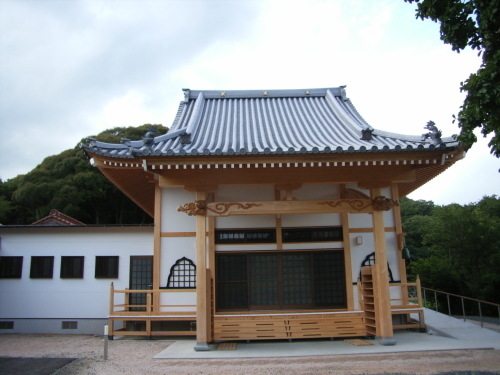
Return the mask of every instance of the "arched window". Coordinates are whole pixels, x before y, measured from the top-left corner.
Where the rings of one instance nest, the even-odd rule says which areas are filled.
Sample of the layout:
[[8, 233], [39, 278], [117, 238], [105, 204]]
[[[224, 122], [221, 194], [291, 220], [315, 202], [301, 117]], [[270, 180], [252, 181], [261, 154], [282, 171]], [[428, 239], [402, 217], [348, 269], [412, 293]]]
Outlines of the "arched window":
[[169, 277], [168, 276], [167, 288], [196, 288], [196, 266], [189, 258], [183, 257], [175, 262], [175, 264], [171, 267]]
[[[372, 252], [372, 253], [366, 256], [361, 265], [361, 268], [365, 266], [370, 266], [374, 264], [375, 264], [375, 252]], [[394, 281], [392, 273], [388, 262], [389, 283], [390, 282], [394, 282]], [[359, 278], [361, 279], [361, 271], [360, 274]]]

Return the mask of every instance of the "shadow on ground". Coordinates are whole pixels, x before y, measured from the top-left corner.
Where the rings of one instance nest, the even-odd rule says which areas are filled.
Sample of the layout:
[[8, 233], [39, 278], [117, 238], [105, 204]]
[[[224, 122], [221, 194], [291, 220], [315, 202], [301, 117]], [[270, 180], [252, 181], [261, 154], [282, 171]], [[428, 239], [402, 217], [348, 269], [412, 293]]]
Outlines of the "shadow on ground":
[[55, 371], [77, 359], [75, 358], [0, 358], [0, 375], [50, 375]]

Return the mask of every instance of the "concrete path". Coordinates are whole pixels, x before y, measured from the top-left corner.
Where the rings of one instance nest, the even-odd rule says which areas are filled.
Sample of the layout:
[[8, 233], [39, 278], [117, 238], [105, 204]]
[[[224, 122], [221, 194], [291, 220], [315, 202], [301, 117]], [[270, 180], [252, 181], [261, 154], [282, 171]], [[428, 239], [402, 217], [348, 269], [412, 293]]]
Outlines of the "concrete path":
[[178, 359], [213, 358], [254, 358], [335, 355], [388, 353], [422, 351], [470, 349], [493, 349], [500, 350], [500, 334], [485, 328], [426, 309], [425, 318], [429, 333], [425, 333], [401, 330], [396, 332], [394, 337], [398, 343], [394, 346], [382, 346], [378, 340], [364, 340], [374, 345], [364, 346], [355, 346], [341, 339], [332, 341], [328, 339], [318, 340], [294, 340], [290, 342], [282, 340], [270, 341], [238, 342], [236, 350], [217, 350], [218, 344], [211, 345], [211, 351], [197, 352], [193, 349], [196, 343], [193, 339], [178, 340], [153, 358], [161, 359], [174, 358]]

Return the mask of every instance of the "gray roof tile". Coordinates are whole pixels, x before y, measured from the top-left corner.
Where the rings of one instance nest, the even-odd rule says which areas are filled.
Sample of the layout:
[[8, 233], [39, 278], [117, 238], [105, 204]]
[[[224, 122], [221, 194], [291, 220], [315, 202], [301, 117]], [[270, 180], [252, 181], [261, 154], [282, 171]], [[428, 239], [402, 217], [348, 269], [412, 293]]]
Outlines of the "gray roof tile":
[[455, 148], [460, 145], [451, 138], [442, 138], [440, 143], [435, 144], [432, 140], [422, 140], [422, 135], [410, 136], [373, 129], [371, 140], [362, 140], [362, 130], [371, 129], [370, 125], [363, 119], [346, 95], [344, 87], [333, 88], [294, 90], [262, 90], [210, 91], [184, 90], [185, 100], [181, 102], [172, 127], [166, 134], [156, 137], [149, 146], [143, 141], [131, 141], [126, 144], [107, 144], [93, 140], [89, 140], [89, 146], [83, 146], [87, 151], [101, 155], [122, 158], [131, 158], [135, 156], [162, 155], [210, 155], [308, 153], [357, 152], [431, 150], [437, 148]]

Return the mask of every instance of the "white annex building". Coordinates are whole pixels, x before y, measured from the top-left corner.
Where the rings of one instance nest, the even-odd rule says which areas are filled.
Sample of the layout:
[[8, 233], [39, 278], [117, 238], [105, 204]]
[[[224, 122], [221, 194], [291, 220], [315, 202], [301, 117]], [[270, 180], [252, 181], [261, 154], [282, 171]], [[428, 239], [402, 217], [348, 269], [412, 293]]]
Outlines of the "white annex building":
[[[387, 132], [368, 126], [347, 97], [344, 87], [300, 90], [208, 91], [184, 90], [184, 97], [170, 131], [159, 136], [153, 128], [139, 141], [122, 140], [121, 144], [107, 144], [91, 139], [82, 147], [92, 162], [113, 183], [155, 219], [155, 226], [87, 226], [83, 225], [0, 227], [0, 332], [41, 332], [100, 333], [106, 320], [110, 325], [110, 335], [197, 335], [195, 350], [206, 350], [212, 341], [377, 336], [387, 345], [395, 344], [393, 329], [424, 328], [424, 321], [417, 283], [407, 283], [404, 255], [404, 238], [398, 201], [464, 157], [464, 148], [452, 138], [444, 138], [432, 122], [427, 125], [425, 135], [411, 136]], [[409, 319], [412, 312], [419, 312], [419, 321]]]

